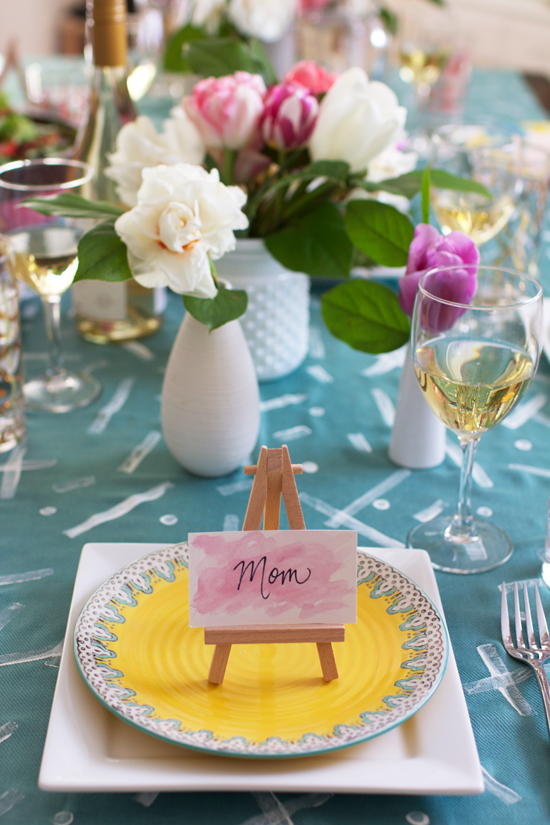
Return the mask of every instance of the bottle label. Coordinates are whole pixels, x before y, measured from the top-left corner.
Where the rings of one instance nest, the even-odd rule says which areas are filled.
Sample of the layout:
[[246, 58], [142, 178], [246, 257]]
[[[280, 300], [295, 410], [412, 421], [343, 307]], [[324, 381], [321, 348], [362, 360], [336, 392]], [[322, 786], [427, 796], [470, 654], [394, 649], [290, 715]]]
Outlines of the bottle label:
[[125, 320], [127, 315], [127, 290], [125, 282], [112, 283], [98, 280], [84, 280], [72, 285], [73, 306], [78, 315], [87, 319], [103, 322], [109, 322]]

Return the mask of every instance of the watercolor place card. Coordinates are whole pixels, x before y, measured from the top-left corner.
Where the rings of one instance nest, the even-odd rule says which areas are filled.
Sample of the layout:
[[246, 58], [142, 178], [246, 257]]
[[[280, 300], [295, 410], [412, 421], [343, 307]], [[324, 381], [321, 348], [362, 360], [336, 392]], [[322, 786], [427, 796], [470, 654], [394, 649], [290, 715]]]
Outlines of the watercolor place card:
[[240, 625], [306, 624], [316, 623], [337, 624], [356, 622], [356, 569], [357, 533], [349, 530], [276, 530], [264, 531], [189, 533], [189, 623], [191, 627], [228, 627]]

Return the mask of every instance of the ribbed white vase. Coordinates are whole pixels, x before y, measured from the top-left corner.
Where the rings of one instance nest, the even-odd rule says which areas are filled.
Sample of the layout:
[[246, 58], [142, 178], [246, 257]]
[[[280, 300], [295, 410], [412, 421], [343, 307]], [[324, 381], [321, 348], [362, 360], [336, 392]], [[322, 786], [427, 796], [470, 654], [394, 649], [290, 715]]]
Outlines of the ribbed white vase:
[[172, 455], [186, 470], [197, 475], [211, 477], [221, 476], [232, 472], [244, 463], [256, 443], [260, 422], [258, 385], [252, 360], [239, 321], [230, 322], [211, 332], [202, 324], [186, 313], [171, 351], [163, 383], [161, 408], [162, 428], [165, 441]]
[[303, 274], [287, 270], [270, 255], [261, 239], [239, 239], [235, 250], [227, 254], [215, 264], [218, 275], [232, 284], [233, 288], [246, 290], [248, 297], [248, 309], [240, 321], [252, 356], [259, 382], [281, 378], [293, 372], [304, 360], [308, 351], [309, 335], [309, 278]]
[[396, 407], [396, 413], [390, 441], [389, 456], [394, 463], [410, 469], [426, 469], [436, 467], [444, 461], [445, 452], [446, 427], [430, 408], [426, 400], [415, 375], [410, 346], [409, 344], [402, 371]]

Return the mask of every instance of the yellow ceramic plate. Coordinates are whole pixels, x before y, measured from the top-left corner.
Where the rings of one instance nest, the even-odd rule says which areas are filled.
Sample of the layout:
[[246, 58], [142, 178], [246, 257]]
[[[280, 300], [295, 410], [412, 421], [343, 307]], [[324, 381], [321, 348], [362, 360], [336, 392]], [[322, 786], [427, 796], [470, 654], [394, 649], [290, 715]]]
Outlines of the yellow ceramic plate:
[[96, 696], [114, 713], [137, 727], [164, 740], [203, 751], [250, 757], [306, 756], [363, 742], [401, 723], [420, 708], [437, 688], [445, 669], [448, 647], [445, 627], [433, 604], [411, 580], [389, 565], [365, 553], [358, 553], [358, 623], [346, 627], [346, 642], [333, 644], [340, 678], [328, 683], [323, 682], [315, 644], [233, 645], [223, 685], [213, 686], [206, 681], [214, 648], [204, 645], [202, 629], [188, 627], [188, 580], [186, 543], [150, 554], [115, 574], [95, 592], [81, 613], [75, 629], [75, 656], [82, 676]]

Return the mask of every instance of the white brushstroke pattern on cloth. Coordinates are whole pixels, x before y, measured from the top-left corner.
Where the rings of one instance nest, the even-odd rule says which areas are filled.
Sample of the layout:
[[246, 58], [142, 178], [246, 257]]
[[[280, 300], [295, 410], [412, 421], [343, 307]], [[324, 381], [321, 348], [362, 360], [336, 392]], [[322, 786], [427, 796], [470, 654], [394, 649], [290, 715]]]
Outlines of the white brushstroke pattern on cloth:
[[305, 425], [297, 425], [297, 426], [284, 430], [273, 433], [273, 437], [283, 441], [290, 440], [294, 440], [311, 435], [313, 430]]
[[392, 474], [384, 480], [348, 505], [348, 506], [337, 512], [342, 515], [335, 516], [325, 523], [326, 527], [335, 528], [341, 525], [346, 516], [352, 516], [381, 497], [387, 492], [406, 480], [412, 473], [408, 470], [399, 470]]
[[[31, 471], [44, 469], [48, 469], [57, 465], [58, 461], [57, 459], [47, 459], [43, 460], [23, 460], [21, 464], [21, 471]], [[0, 472], [4, 472], [6, 469], [10, 469], [6, 462], [0, 466]]]
[[16, 789], [11, 788], [0, 795], [0, 817], [7, 813], [9, 811], [19, 802], [25, 798], [23, 793]]
[[308, 352], [309, 356], [320, 360], [326, 358], [326, 353], [321, 331], [317, 326], [311, 326], [309, 332], [309, 343]]
[[130, 341], [122, 344], [122, 348], [139, 358], [141, 361], [149, 362], [155, 359], [155, 355], [150, 348], [142, 343], [135, 341]]
[[372, 453], [372, 447], [368, 441], [363, 433], [351, 433], [347, 434], [347, 438], [354, 448], [355, 449], [360, 452]]
[[21, 443], [14, 448], [9, 457], [3, 466], [3, 473], [2, 482], [0, 486], [0, 500], [12, 500], [15, 496], [21, 475], [23, 458], [27, 450]]
[[[493, 644], [485, 644], [477, 647], [477, 651], [488, 669], [491, 677], [500, 676], [509, 676], [510, 672]], [[515, 684], [498, 687], [496, 688], [517, 712], [521, 716], [527, 716], [532, 714], [532, 709]]]
[[147, 435], [131, 452], [121, 465], [117, 468], [119, 472], [123, 472], [129, 474], [133, 473], [141, 463], [160, 441], [162, 437], [161, 433], [157, 431], [150, 431]]
[[175, 485], [168, 481], [158, 485], [143, 493], [135, 494], [126, 499], [108, 510], [93, 515], [80, 524], [62, 532], [70, 538], [76, 537], [103, 523], [122, 517], [130, 512], [142, 503], [154, 501], [163, 496], [168, 489]]
[[389, 427], [393, 426], [395, 418], [395, 408], [393, 403], [388, 394], [383, 390], [379, 388], [372, 388], [371, 393], [377, 406], [384, 423]]
[[52, 489], [57, 493], [60, 494], [94, 485], [96, 482], [95, 476], [88, 476], [52, 485]]
[[23, 609], [24, 605], [17, 602], [15, 602], [7, 607], [0, 610], [0, 630], [2, 630], [13, 618], [16, 613]]
[[249, 491], [253, 483], [253, 479], [243, 479], [243, 480], [224, 485], [218, 486], [217, 489], [221, 495], [226, 496], [245, 491]]
[[30, 581], [38, 580], [50, 575], [53, 575], [54, 571], [53, 568], [46, 568], [37, 570], [5, 575], [0, 576], [0, 586], [4, 585], [8, 585]]
[[485, 790], [492, 794], [508, 805], [514, 804], [521, 801], [522, 797], [510, 788], [497, 781], [483, 766], [481, 766], [484, 782]]
[[337, 509], [322, 500], [305, 493], [300, 493], [299, 497], [302, 502], [310, 506], [317, 511], [332, 518], [341, 515], [342, 519], [341, 524], [350, 529], [355, 530], [360, 534], [373, 541], [380, 546], [389, 547], [406, 547], [403, 543], [390, 537]]
[[413, 518], [422, 523], [426, 523], [433, 519], [440, 514], [447, 505], [445, 501], [441, 499], [438, 499], [427, 507], [413, 515]]
[[287, 406], [299, 404], [308, 399], [308, 394], [286, 394], [282, 396], [260, 402], [260, 412], [266, 412], [277, 409], [283, 408]]
[[509, 469], [518, 471], [526, 473], [537, 476], [548, 478], [550, 477], [550, 469], [540, 468], [527, 465], [511, 463], [508, 466]]
[[378, 376], [387, 373], [403, 366], [405, 360], [406, 346], [399, 349], [388, 353], [384, 353], [379, 356], [374, 364], [360, 372], [364, 377]]
[[60, 658], [63, 647], [63, 640], [53, 647], [48, 647], [30, 651], [18, 653], [13, 653], [0, 655], [0, 666], [12, 665], [41, 660], [43, 659]]
[[107, 404], [98, 412], [96, 417], [87, 430], [88, 434], [100, 434], [105, 430], [113, 415], [120, 411], [128, 399], [134, 383], [135, 379], [131, 377], [122, 380], [119, 384], [113, 395]]
[[7, 740], [18, 728], [18, 724], [14, 721], [10, 721], [0, 726], [0, 743]]
[[333, 376], [321, 365], [311, 365], [306, 368], [306, 372], [317, 381], [320, 383], [326, 383], [324, 384], [332, 383], [334, 380]]

